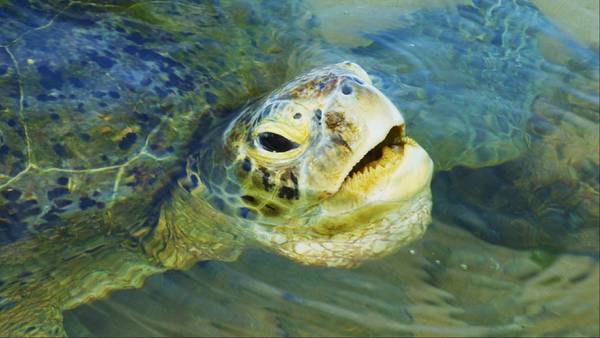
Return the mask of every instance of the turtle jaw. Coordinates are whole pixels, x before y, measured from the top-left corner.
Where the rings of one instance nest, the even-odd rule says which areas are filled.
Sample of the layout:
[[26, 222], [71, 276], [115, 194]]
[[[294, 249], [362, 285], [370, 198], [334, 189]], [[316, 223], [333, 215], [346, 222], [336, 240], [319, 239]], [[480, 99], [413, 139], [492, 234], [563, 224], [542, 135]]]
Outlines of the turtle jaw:
[[430, 185], [433, 169], [433, 163], [425, 150], [412, 139], [406, 136], [404, 123], [391, 128], [385, 138], [374, 147], [364, 154], [360, 160], [354, 164], [336, 193], [326, 200], [323, 205], [324, 213], [329, 214], [346, 213], [365, 205], [376, 203], [401, 202], [412, 197]]
[[[424, 234], [431, 219], [431, 191], [428, 187], [403, 203], [386, 203], [365, 206], [347, 214], [322, 216], [318, 225], [308, 228], [295, 226], [271, 231], [259, 225], [255, 225], [253, 230], [257, 240], [268, 248], [301, 264], [305, 265], [344, 268], [353, 268], [368, 260], [384, 257], [393, 253], [403, 246], [419, 238]], [[351, 226], [352, 230], [344, 230], [345, 225], [360, 222], [360, 227]], [[329, 234], [321, 233], [318, 227], [336, 231]]]

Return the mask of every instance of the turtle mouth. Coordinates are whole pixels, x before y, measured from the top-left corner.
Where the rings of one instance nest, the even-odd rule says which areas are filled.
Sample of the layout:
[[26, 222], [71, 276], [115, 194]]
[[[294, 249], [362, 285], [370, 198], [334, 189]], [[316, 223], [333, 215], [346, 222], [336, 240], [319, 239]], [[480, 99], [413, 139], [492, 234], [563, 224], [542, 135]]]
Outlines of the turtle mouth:
[[405, 136], [405, 124], [396, 126], [392, 127], [384, 139], [364, 155], [352, 168], [345, 178], [342, 188], [354, 182], [360, 181], [368, 177], [372, 178], [374, 176], [381, 173], [401, 161], [404, 153], [404, 145], [415, 141]]

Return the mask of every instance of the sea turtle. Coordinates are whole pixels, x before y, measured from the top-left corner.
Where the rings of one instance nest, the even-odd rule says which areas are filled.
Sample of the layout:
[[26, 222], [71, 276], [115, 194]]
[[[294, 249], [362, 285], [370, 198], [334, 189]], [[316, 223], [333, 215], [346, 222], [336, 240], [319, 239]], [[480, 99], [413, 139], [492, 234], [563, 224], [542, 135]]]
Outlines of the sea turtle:
[[[200, 260], [234, 260], [245, 245], [257, 244], [306, 264], [347, 267], [386, 254], [422, 234], [430, 220], [432, 163], [426, 151], [405, 135], [405, 119], [378, 87], [409, 115], [409, 125], [441, 170], [460, 165], [491, 166], [519, 157], [526, 150], [527, 140], [522, 128], [529, 119], [534, 87], [547, 78], [519, 71], [542, 59], [534, 42], [537, 10], [510, 2], [499, 6], [483, 1], [449, 11], [422, 11], [369, 47], [346, 50], [323, 44], [314, 28], [319, 24], [299, 2], [260, 1], [150, 2], [4, 1], [0, 6], [2, 37], [0, 55], [1, 157], [0, 206], [0, 330], [3, 334], [64, 335], [61, 312], [121, 288], [139, 287], [145, 277], [170, 269], [185, 268]], [[423, 67], [406, 68], [388, 53], [385, 42], [420, 38], [436, 43], [438, 54], [420, 60], [441, 60], [459, 77], [431, 78]], [[479, 89], [482, 101], [471, 102], [462, 94], [449, 99], [459, 83], [463, 89]], [[373, 80], [357, 63], [339, 61], [351, 57], [375, 76]], [[425, 114], [445, 109], [449, 114], [433, 118]]]
[[260, 99], [264, 92], [284, 82], [292, 46], [301, 48], [308, 38], [299, 6], [276, 2], [240, 3], [87, 3], [74, 1], [66, 3], [20, 2], [2, 4], [2, 55], [2, 172], [1, 193], [2, 249], [0, 253], [0, 332], [4, 335], [64, 335], [61, 311], [106, 294], [110, 290], [139, 286], [146, 276], [169, 269], [185, 268], [200, 260], [234, 260], [244, 244], [256, 242], [305, 264], [348, 267], [371, 257], [382, 256], [423, 233], [430, 220], [432, 162], [426, 152], [404, 133], [404, 119], [394, 105], [373, 85], [363, 68], [349, 61], [322, 67], [299, 77]]

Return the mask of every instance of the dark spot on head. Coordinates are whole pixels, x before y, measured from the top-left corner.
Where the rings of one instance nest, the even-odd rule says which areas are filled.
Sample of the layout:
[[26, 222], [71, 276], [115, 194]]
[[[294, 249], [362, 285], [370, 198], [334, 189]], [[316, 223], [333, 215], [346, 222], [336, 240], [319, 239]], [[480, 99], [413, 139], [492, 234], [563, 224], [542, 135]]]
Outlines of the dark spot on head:
[[14, 201], [18, 200], [21, 196], [22, 193], [18, 190], [10, 188], [8, 188], [1, 193], [4, 197], [5, 198], [10, 201]]
[[243, 195], [241, 198], [242, 200], [248, 204], [252, 205], [256, 205], [257, 204], [257, 200], [252, 196], [248, 195]]
[[327, 114], [325, 124], [326, 122], [327, 127], [333, 131], [337, 130], [339, 128], [343, 125], [345, 124], [345, 118], [343, 113], [337, 112], [331, 112]]
[[56, 113], [52, 113], [51, 112], [50, 117], [53, 121], [57, 121], [60, 120], [60, 115], [59, 115]]
[[265, 168], [261, 168], [262, 179], [262, 183], [265, 190], [268, 191], [269, 191], [272, 186], [272, 185], [269, 181], [270, 174]]
[[252, 165], [250, 160], [248, 159], [250, 158], [245, 158], [242, 163], [242, 169], [247, 172], [248, 172], [252, 169]]
[[293, 172], [290, 172], [290, 178], [295, 186], [297, 187], [298, 186], [298, 182], [297, 178]]
[[67, 177], [60, 177], [56, 180], [57, 184], [62, 185], [67, 185], [69, 181], [69, 178]]
[[272, 204], [266, 204], [264, 208], [261, 209], [264, 215], [271, 216], [275, 216], [279, 214], [280, 213], [280, 209], [276, 206]]
[[214, 94], [208, 91], [206, 91], [205, 94], [205, 99], [207, 103], [212, 105], [217, 103], [217, 96]]
[[95, 206], [96, 202], [96, 201], [90, 198], [86, 197], [81, 197], [80, 200], [79, 206], [81, 210], [85, 210], [94, 206]]
[[320, 109], [316, 109], [315, 112], [315, 118], [319, 121], [321, 120], [322, 116], [322, 110]]
[[297, 199], [298, 198], [297, 191], [296, 189], [289, 187], [283, 186], [279, 191], [278, 197], [281, 198], [289, 199], [290, 200], [295, 198]]
[[302, 114], [300, 113], [295, 113], [293, 117], [295, 119], [300, 119], [302, 116]]
[[128, 149], [136, 142], [137, 138], [137, 134], [134, 132], [129, 132], [123, 137], [119, 143], [119, 148], [123, 150], [127, 150]]

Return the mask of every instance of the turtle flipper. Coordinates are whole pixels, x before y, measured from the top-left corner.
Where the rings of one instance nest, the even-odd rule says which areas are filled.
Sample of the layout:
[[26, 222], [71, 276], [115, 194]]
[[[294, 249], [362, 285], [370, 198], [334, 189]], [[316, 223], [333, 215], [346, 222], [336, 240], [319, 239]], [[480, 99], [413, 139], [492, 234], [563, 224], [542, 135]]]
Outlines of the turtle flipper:
[[53, 304], [47, 300], [40, 300], [28, 299], [15, 304], [7, 311], [3, 311], [0, 320], [0, 336], [7, 336], [16, 337], [20, 336], [35, 337], [62, 337], [66, 335], [63, 325], [63, 316], [59, 304]]
[[114, 290], [141, 287], [144, 279], [153, 274], [164, 271], [164, 269], [149, 264], [145, 256], [140, 252], [127, 247], [122, 237], [95, 234], [86, 238], [68, 236], [30, 240], [11, 244], [0, 253], [0, 259], [3, 263], [0, 267], [0, 336], [64, 336], [65, 332], [62, 326], [62, 311], [66, 310], [102, 297]]

